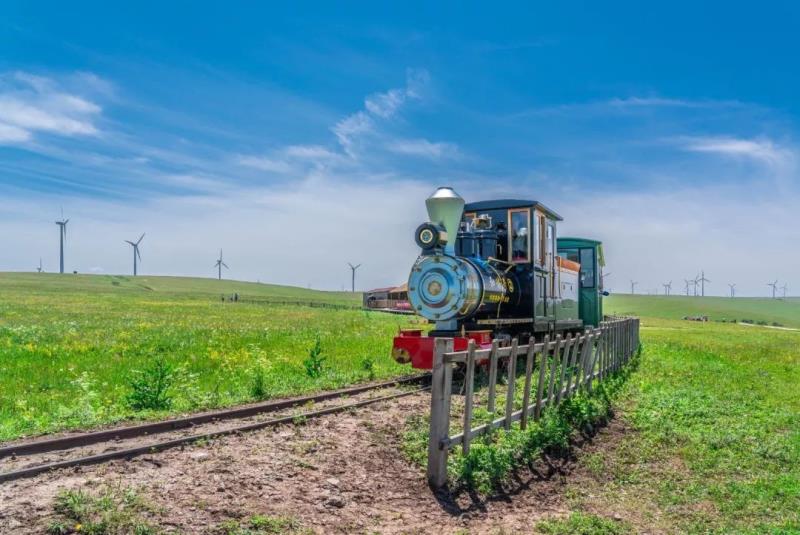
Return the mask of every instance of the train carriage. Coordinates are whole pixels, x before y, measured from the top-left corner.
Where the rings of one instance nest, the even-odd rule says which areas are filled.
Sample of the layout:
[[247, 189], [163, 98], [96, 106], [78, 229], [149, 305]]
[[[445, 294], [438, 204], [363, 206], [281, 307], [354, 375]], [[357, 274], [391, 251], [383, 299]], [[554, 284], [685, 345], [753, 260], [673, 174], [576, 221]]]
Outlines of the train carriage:
[[[426, 336], [419, 330], [403, 330], [394, 339], [392, 355], [396, 361], [424, 369], [432, 367], [434, 337], [453, 337], [456, 351], [465, 348], [471, 338], [482, 347], [488, 347], [494, 339], [509, 341], [516, 336], [522, 343], [558, 332], [577, 331], [588, 325], [595, 325], [602, 312], [586, 308], [600, 306], [600, 283], [589, 286], [589, 276], [593, 280], [599, 276], [598, 259], [602, 259], [602, 245], [591, 240], [562, 242], [557, 240], [557, 223], [563, 219], [556, 213], [537, 201], [510, 199], [466, 203], [452, 188], [442, 187], [426, 200], [429, 220], [418, 227], [415, 238], [422, 252], [412, 267], [408, 282], [409, 303], [416, 313], [434, 323], [434, 328]], [[591, 290], [597, 293], [592, 300], [588, 294]], [[583, 252], [592, 249], [593, 255]]]

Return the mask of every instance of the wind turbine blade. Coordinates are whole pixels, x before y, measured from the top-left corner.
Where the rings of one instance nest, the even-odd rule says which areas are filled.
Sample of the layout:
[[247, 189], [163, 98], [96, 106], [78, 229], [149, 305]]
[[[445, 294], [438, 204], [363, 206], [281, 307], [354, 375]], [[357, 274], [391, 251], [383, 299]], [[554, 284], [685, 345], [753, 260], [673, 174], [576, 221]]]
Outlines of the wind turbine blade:
[[138, 258], [141, 262], [141, 257], [140, 252], [138, 248], [139, 247], [135, 247], [135, 251]]
[[136, 242], [137, 246], [142, 241], [145, 236], [145, 233], [143, 233], [140, 237], [138, 241]]
[[223, 262], [221, 262], [221, 265], [227, 269], [229, 269], [229, 267]]
[[123, 241], [133, 246], [137, 245], [131, 241], [127, 240], [125, 240]]

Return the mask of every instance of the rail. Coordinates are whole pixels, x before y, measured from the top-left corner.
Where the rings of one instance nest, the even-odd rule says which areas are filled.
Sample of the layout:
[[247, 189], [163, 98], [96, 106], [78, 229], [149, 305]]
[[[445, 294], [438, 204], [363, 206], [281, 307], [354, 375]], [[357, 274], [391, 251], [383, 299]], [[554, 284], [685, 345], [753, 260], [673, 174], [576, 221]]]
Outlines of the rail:
[[[541, 342], [520, 346], [515, 338], [509, 346], [501, 347], [496, 340], [489, 349], [479, 349], [472, 340], [466, 351], [453, 352], [453, 338], [436, 338], [431, 390], [431, 403], [427, 474], [430, 485], [436, 489], [447, 483], [447, 460], [450, 450], [458, 446], [467, 454], [474, 439], [501, 427], [508, 429], [516, 421], [525, 430], [530, 418], [538, 420], [546, 407], [557, 405], [583, 388], [591, 391], [593, 382], [600, 381], [617, 371], [629, 361], [639, 346], [639, 318], [613, 318], [579, 334], [558, 335], [554, 338], [547, 337]], [[507, 375], [503, 416], [473, 428], [476, 362], [488, 361], [488, 390], [486, 398], [486, 408], [490, 414], [497, 415], [497, 385], [501, 362], [505, 362]], [[464, 366], [464, 401], [462, 432], [451, 434], [451, 406], [453, 371], [456, 364]], [[515, 410], [514, 405], [518, 362], [524, 358], [524, 380], [521, 409]]]

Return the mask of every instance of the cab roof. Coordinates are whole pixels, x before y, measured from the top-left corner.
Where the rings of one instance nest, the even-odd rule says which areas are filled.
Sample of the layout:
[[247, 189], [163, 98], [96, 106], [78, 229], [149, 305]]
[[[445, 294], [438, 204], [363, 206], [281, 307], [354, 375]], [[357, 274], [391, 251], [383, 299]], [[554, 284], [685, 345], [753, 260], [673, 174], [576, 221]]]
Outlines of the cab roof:
[[558, 221], [563, 221], [562, 217], [539, 202], [534, 200], [506, 199], [499, 199], [497, 200], [491, 200], [474, 202], [465, 204], [464, 211], [469, 212], [476, 212], [494, 210], [500, 210], [518, 208], [537, 208], [545, 213], [550, 217]]

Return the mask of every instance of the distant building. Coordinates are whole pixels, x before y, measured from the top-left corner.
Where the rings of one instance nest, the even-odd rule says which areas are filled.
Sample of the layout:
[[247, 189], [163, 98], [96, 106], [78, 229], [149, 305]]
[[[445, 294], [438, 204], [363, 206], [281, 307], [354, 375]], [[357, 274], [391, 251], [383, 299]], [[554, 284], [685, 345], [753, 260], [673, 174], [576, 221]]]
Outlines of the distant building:
[[406, 282], [402, 286], [379, 288], [364, 292], [363, 297], [363, 307], [369, 309], [391, 310], [402, 311], [410, 311], [410, 306], [408, 300], [408, 287]]

